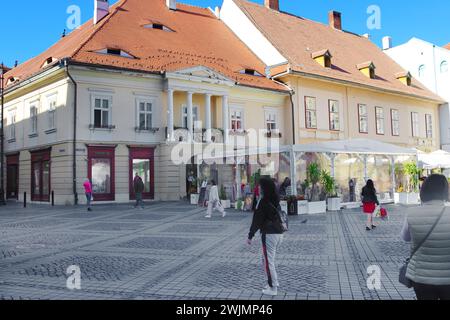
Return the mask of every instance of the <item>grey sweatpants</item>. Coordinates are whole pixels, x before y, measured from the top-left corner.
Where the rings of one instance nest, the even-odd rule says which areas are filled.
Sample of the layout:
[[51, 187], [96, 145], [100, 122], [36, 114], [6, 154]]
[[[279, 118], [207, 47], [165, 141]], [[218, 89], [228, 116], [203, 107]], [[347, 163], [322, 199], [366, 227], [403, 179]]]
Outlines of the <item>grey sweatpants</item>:
[[263, 259], [264, 269], [266, 273], [268, 279], [268, 283], [270, 287], [279, 287], [278, 275], [276, 269], [275, 259], [277, 250], [283, 240], [283, 234], [263, 234], [262, 237]]

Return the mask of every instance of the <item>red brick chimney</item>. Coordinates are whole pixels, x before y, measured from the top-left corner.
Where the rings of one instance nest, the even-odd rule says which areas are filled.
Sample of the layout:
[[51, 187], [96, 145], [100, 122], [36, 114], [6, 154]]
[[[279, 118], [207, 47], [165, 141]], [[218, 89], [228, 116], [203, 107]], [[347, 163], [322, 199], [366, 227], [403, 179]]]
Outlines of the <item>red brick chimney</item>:
[[342, 22], [341, 13], [336, 11], [330, 11], [329, 14], [329, 23], [330, 27], [331, 27], [338, 30], [342, 30]]
[[279, 0], [264, 0], [265, 7], [266, 7], [273, 10], [279, 11]]

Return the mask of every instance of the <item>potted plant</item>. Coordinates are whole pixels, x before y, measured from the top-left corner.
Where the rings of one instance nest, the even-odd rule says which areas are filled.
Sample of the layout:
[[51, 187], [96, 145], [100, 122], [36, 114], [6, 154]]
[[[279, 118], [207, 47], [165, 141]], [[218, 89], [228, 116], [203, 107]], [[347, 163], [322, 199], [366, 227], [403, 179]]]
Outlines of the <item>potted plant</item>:
[[340, 197], [338, 197], [336, 190], [336, 182], [334, 178], [330, 175], [328, 171], [324, 170], [322, 172], [321, 181], [325, 191], [327, 199], [327, 206], [329, 211], [337, 211], [341, 210], [341, 201]]
[[243, 207], [244, 203], [242, 199], [238, 199], [236, 203], [236, 208], [237, 210], [242, 211], [244, 206]]
[[308, 205], [308, 214], [326, 213], [326, 201], [321, 201], [320, 196], [320, 192], [321, 194], [319, 183], [321, 179], [321, 173], [320, 166], [316, 163], [311, 163], [307, 168], [308, 181], [311, 183], [311, 188], [310, 197]]
[[220, 191], [220, 195], [219, 195], [221, 202], [222, 206], [226, 209], [232, 208], [231, 207], [231, 202], [228, 198], [228, 196], [226, 192], [225, 188], [222, 184]]
[[298, 195], [296, 201], [297, 199], [297, 214], [300, 215], [308, 214], [308, 201], [305, 197], [305, 195]]
[[395, 203], [400, 204], [408, 205], [419, 204], [419, 195], [418, 191], [419, 185], [419, 180], [420, 170], [414, 161], [405, 163], [401, 167], [396, 165], [396, 175], [404, 175], [406, 179], [406, 184], [405, 188], [401, 183], [394, 197]]

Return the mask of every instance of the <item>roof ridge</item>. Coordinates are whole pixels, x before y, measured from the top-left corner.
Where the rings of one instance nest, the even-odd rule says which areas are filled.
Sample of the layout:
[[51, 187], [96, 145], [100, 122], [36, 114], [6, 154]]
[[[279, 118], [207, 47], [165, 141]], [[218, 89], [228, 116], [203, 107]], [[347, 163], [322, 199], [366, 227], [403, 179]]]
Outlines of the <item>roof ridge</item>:
[[[117, 13], [122, 6], [128, 2], [128, 0], [120, 0], [120, 2], [116, 3], [114, 6], [114, 12], [113, 12], [107, 16], [104, 20], [99, 23], [101, 23], [98, 27], [98, 28], [94, 30], [90, 36], [84, 41], [83, 41], [77, 49], [75, 49], [71, 56], [73, 56], [70, 58], [74, 58], [89, 41], [93, 39], [93, 38]], [[87, 22], [87, 23], [92, 20], [92, 19]]]

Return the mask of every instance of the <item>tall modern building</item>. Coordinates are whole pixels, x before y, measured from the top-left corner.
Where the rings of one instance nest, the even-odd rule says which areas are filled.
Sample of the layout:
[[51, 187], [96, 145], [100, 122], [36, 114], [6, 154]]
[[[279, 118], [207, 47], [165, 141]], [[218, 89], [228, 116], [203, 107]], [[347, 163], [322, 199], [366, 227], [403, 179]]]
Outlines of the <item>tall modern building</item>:
[[392, 41], [388, 36], [383, 40], [383, 48], [386, 53], [400, 65], [407, 70], [430, 90], [437, 94], [446, 100], [447, 104], [442, 105], [440, 110], [441, 132], [441, 141], [443, 149], [450, 151], [450, 108], [448, 102], [450, 102], [450, 73], [449, 69], [450, 59], [450, 44], [443, 47], [438, 46], [434, 44], [417, 38], [413, 38], [409, 41], [399, 46], [391, 47]]

